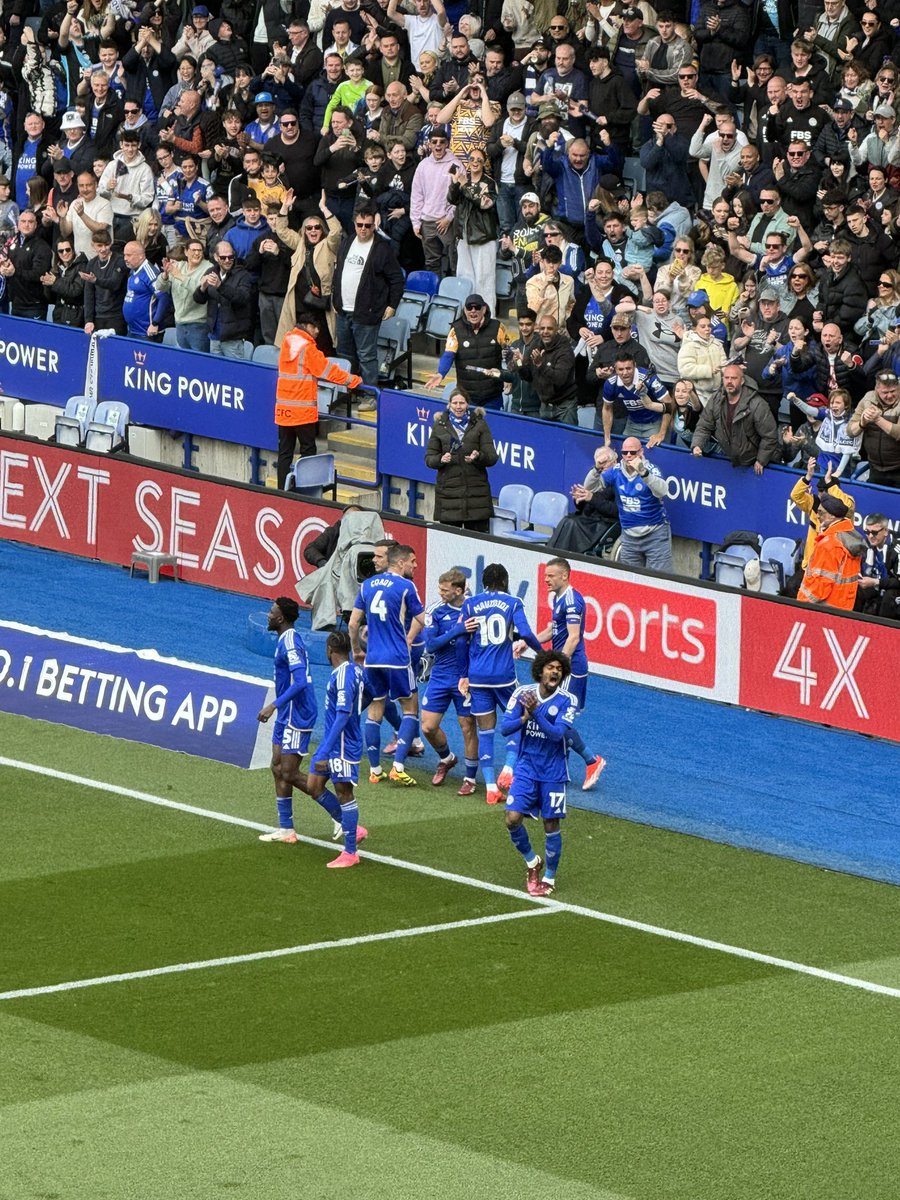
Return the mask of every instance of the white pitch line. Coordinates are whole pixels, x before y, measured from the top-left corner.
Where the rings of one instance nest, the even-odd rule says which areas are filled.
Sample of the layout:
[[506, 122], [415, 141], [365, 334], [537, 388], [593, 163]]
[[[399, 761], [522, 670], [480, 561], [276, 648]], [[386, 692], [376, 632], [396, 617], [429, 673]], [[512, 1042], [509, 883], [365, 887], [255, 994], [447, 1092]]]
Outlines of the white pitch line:
[[56, 984], [14, 990], [0, 993], [0, 1002], [160, 976], [241, 964], [314, 952], [351, 947], [384, 941], [389, 941], [476, 927], [536, 916], [550, 915], [554, 908], [531, 908], [513, 912], [383, 932], [238, 955], [168, 965], [160, 967], [64, 982]]
[[[757, 951], [557, 900], [531, 897], [523, 891], [365, 850], [359, 852], [362, 858], [396, 868], [502, 895], [507, 895], [554, 912], [565, 912], [644, 933], [745, 959], [860, 990], [900, 999], [900, 989]], [[171, 809], [260, 831], [270, 831], [273, 826], [215, 811], [173, 801], [147, 793], [0, 756], [0, 766], [23, 770]], [[334, 842], [298, 835], [300, 842], [334, 851]]]

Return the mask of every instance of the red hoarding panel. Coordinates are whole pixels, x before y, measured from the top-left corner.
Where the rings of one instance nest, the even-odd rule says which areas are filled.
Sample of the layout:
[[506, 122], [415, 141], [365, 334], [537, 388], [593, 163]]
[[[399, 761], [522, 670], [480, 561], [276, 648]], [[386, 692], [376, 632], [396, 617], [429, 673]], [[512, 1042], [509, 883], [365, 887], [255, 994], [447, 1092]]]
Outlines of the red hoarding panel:
[[896, 698], [896, 681], [900, 674], [900, 638], [896, 629], [844, 617], [834, 610], [775, 604], [745, 597], [742, 601], [740, 703], [745, 706], [856, 731], [895, 741], [900, 740], [900, 720]]

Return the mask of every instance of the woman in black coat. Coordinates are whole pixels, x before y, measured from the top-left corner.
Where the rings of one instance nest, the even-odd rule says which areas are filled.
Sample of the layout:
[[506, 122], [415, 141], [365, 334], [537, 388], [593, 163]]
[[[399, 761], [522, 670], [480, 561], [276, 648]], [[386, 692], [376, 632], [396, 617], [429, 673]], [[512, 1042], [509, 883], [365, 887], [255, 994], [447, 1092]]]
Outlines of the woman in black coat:
[[486, 533], [494, 510], [487, 470], [498, 462], [498, 455], [482, 408], [470, 408], [467, 393], [458, 387], [449, 398], [447, 410], [436, 418], [425, 454], [426, 465], [437, 471], [434, 518], [436, 522]]

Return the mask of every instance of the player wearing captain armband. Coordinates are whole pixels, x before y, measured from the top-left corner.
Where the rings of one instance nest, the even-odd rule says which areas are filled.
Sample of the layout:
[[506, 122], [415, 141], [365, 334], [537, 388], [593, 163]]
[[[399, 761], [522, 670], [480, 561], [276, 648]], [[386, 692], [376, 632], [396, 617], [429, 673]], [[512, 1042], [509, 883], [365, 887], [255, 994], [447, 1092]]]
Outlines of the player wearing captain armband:
[[[460, 692], [471, 695], [472, 709], [478, 728], [479, 759], [486, 785], [486, 802], [491, 805], [498, 803], [501, 797], [494, 773], [493, 756], [497, 706], [506, 706], [517, 684], [514, 661], [522, 649], [522, 645], [512, 646], [516, 635], [539, 654], [543, 648], [531, 630], [521, 600], [509, 594], [508, 572], [501, 564], [489, 564], [483, 569], [482, 580], [483, 592], [464, 600], [458, 622], [466, 631], [464, 670], [459, 682]], [[515, 759], [517, 738], [507, 745], [507, 764], [511, 767]]]
[[299, 616], [299, 605], [289, 597], [279, 597], [273, 603], [268, 615], [267, 629], [278, 634], [274, 657], [275, 700], [260, 710], [257, 720], [266, 722], [277, 712], [273, 735], [271, 769], [275, 784], [279, 830], [260, 835], [260, 841], [295, 844], [298, 840], [293, 822], [293, 787], [305, 790], [305, 777], [299, 771], [300, 762], [308, 750], [311, 735], [318, 713], [311, 677], [306, 646], [294, 625]]
[[[517, 687], [501, 720], [501, 732], [518, 740], [518, 751], [515, 777], [506, 804], [506, 824], [513, 844], [526, 862], [526, 890], [533, 896], [548, 896], [553, 892], [562, 849], [560, 822], [566, 815], [566, 785], [568, 781], [566, 736], [574, 720], [578, 704], [562, 686], [571, 669], [566, 656], [554, 650], [539, 652], [532, 665], [532, 676], [537, 686]], [[540, 816], [544, 822], [546, 866], [542, 880], [540, 874], [544, 861], [533, 849], [523, 822], [525, 816]]]
[[[351, 660], [351, 642], [347, 633], [340, 631], [329, 635], [326, 644], [326, 654], [333, 669], [326, 690], [324, 734], [314, 756], [312, 769], [308, 777], [308, 793], [333, 815], [337, 812], [335, 838], [344, 836], [344, 849], [338, 857], [327, 864], [328, 868], [344, 868], [359, 864], [357, 844], [367, 837], [367, 830], [358, 823], [358, 809], [354, 789], [358, 783], [359, 767], [363, 749], [361, 722], [364, 689], [363, 670]], [[326, 789], [328, 779], [334, 784], [336, 795]]]
[[464, 796], [474, 794], [478, 764], [478, 739], [469, 695], [462, 696], [458, 686], [465, 669], [465, 628], [458, 623], [466, 588], [466, 577], [459, 568], [454, 568], [440, 575], [438, 582], [440, 601], [429, 606], [425, 615], [425, 651], [432, 659], [431, 671], [421, 697], [421, 715], [423, 732], [439, 756], [439, 763], [432, 780], [433, 786], [440, 786], [457, 762], [456, 756], [451, 752], [441, 723], [451, 704], [455, 707], [464, 741], [465, 761], [465, 777], [457, 794]]
[[[370, 783], [379, 783], [383, 777], [380, 758], [381, 744], [381, 727], [386, 699], [397, 699], [403, 714], [398, 735], [397, 748], [389, 778], [405, 787], [415, 786], [416, 780], [405, 771], [405, 760], [416, 732], [418, 712], [418, 699], [409, 646], [417, 639], [424, 620], [424, 608], [412, 580], [417, 566], [415, 552], [410, 546], [397, 544], [388, 548], [388, 569], [363, 581], [349, 621], [349, 633], [356, 662], [365, 665], [365, 685], [372, 698], [365, 726], [365, 742], [370, 764]], [[359, 637], [364, 617], [367, 625], [367, 645], [364, 653]]]

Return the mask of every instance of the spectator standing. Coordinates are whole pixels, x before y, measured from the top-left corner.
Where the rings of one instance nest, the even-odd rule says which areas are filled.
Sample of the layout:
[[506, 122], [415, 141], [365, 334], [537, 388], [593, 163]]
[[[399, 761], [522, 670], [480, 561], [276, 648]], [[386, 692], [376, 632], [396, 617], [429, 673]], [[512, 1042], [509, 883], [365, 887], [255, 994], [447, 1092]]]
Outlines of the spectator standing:
[[614, 363], [615, 373], [607, 379], [603, 386], [602, 426], [605, 446], [610, 444], [614, 414], [617, 406], [622, 406], [627, 414], [623, 432], [624, 437], [646, 438], [649, 449], [666, 440], [672, 418], [672, 399], [651, 369], [637, 368], [632, 354], [625, 351], [617, 355]]
[[682, 344], [678, 354], [677, 365], [680, 375], [693, 384], [701, 405], [705, 407], [717, 392], [721, 382], [721, 372], [727, 361], [727, 354], [721, 341], [712, 335], [712, 324], [709, 316], [701, 316], [693, 327], [684, 332]]
[[575, 426], [578, 422], [578, 398], [575, 375], [575, 362], [574, 349], [565, 329], [561, 330], [555, 317], [545, 314], [537, 320], [538, 337], [531, 342], [522, 357], [518, 370], [519, 375], [530, 383], [540, 403], [539, 415], [544, 420]]
[[78, 177], [78, 198], [70, 204], [65, 214], [59, 217], [60, 235], [73, 238], [76, 253], [82, 254], [87, 258], [91, 251], [91, 240], [94, 234], [103, 230], [112, 233], [113, 213], [110, 201], [97, 195], [97, 179], [92, 171], [83, 171]]
[[276, 391], [275, 420], [279, 436], [277, 468], [277, 485], [283, 489], [298, 443], [301, 458], [316, 454], [316, 434], [318, 423], [318, 406], [317, 387], [320, 380], [339, 384], [355, 390], [361, 382], [360, 377], [346, 372], [329, 361], [316, 344], [322, 318], [310, 313], [301, 313], [294, 328], [285, 335], [280, 348]]
[[361, 131], [354, 124], [351, 111], [342, 105], [332, 112], [329, 131], [321, 139], [313, 162], [321, 170], [321, 181], [329, 208], [339, 220], [346, 234], [353, 228], [353, 212], [357, 170], [362, 165], [361, 144]]
[[287, 332], [294, 326], [296, 313], [300, 311], [316, 311], [324, 317], [332, 344], [336, 338], [336, 316], [331, 302], [332, 284], [336, 257], [342, 234], [340, 224], [328, 208], [323, 195], [320, 212], [305, 219], [299, 233], [290, 229], [286, 219], [290, 206], [290, 192], [280, 214], [275, 220], [275, 233], [293, 251], [283, 306], [278, 316], [274, 342], [278, 346]]
[[136, 131], [123, 131], [120, 137], [120, 148], [113, 156], [99, 180], [98, 194], [111, 202], [113, 214], [113, 234], [116, 241], [122, 244], [132, 236], [134, 219], [152, 204], [155, 191], [155, 185], [151, 169], [140, 150], [140, 134]]
[[102, 230], [93, 235], [92, 244], [93, 257], [89, 260], [82, 274], [85, 284], [84, 298], [85, 316], [85, 331], [89, 334], [99, 330], [110, 329], [123, 336], [129, 331], [123, 310], [128, 284], [129, 270], [122, 255], [114, 250], [112, 237], [109, 232]]
[[622, 445], [620, 463], [604, 471], [601, 476], [603, 484], [615, 493], [622, 530], [621, 544], [618, 560], [621, 565], [672, 572], [672, 553], [671, 530], [663, 500], [667, 489], [666, 478], [646, 459], [639, 438], [627, 437]]
[[832, 323], [849, 332], [865, 311], [868, 300], [868, 295], [862, 278], [851, 262], [852, 249], [850, 243], [840, 237], [831, 242], [829, 249], [829, 268], [821, 279], [820, 290], [820, 310], [814, 316], [814, 325], [820, 330], [823, 323]]
[[436, 472], [434, 521], [478, 532], [488, 532], [493, 509], [488, 471], [499, 459], [482, 407], [471, 409], [468, 393], [463, 388], [456, 388], [450, 396], [446, 410], [435, 419], [425, 454], [425, 464]]
[[420, 162], [413, 177], [410, 213], [414, 234], [421, 239], [426, 269], [444, 276], [452, 264], [453, 250], [452, 227], [455, 209], [448, 199], [449, 186], [452, 180], [451, 169], [462, 169], [459, 160], [449, 152], [449, 133], [443, 125], [435, 125], [429, 137], [430, 154]]
[[150, 327], [158, 324], [157, 312], [164, 302], [160, 294], [156, 292], [154, 285], [160, 271], [147, 259], [144, 247], [138, 240], [131, 240], [124, 246], [123, 258], [129, 272], [126, 292], [122, 308], [123, 317], [126, 322], [128, 335], [137, 338], [148, 338]]
[[465, 299], [462, 315], [451, 326], [437, 370], [424, 384], [430, 389], [439, 387], [455, 361], [458, 380], [462, 379], [464, 388], [470, 399], [487, 409], [498, 409], [502, 406], [501, 381], [504, 348], [510, 344], [511, 338], [505, 326], [493, 316], [481, 295], [474, 293]]
[[753, 467], [756, 474], [761, 475], [764, 469], [777, 455], [778, 449], [776, 422], [767, 404], [760, 397], [754, 383], [745, 380], [743, 365], [732, 363], [722, 369], [722, 387], [709, 402], [698, 420], [691, 443], [692, 453], [700, 457], [709, 439], [714, 438], [722, 454], [729, 458], [735, 467]]
[[203, 277], [211, 271], [213, 265], [205, 258], [205, 245], [200, 239], [192, 238], [187, 244], [184, 262], [176, 262], [170, 258], [163, 259], [163, 270], [154, 285], [158, 292], [170, 292], [174, 308], [177, 345], [184, 348], [208, 353], [209, 345], [206, 305], [197, 303], [195, 293]]
[[699, 16], [693, 27], [694, 36], [700, 51], [701, 87], [716, 93], [724, 99], [728, 100], [731, 84], [731, 63], [745, 52], [750, 41], [752, 19], [750, 9], [739, 0], [704, 0], [700, 7]]
[[519, 336], [510, 343], [508, 350], [509, 366], [503, 375], [504, 381], [504, 406], [508, 411], [538, 417], [540, 410], [540, 402], [530, 382], [524, 379], [515, 368], [522, 362], [529, 348], [537, 337], [536, 326], [536, 316], [529, 308], [519, 311], [517, 322]]
[[867, 543], [861, 562], [855, 609], [887, 619], [900, 620], [900, 556], [886, 516], [881, 513], [869, 513], [863, 520], [863, 534]]
[[555, 216], [568, 224], [571, 239], [581, 242], [585, 236], [584, 231], [588, 202], [604, 173], [617, 173], [623, 161], [619, 148], [611, 144], [609, 132], [601, 128], [599, 136], [604, 152], [592, 154], [586, 141], [576, 137], [565, 147], [561, 131], [556, 131], [547, 140], [547, 147], [541, 155], [541, 165], [556, 185], [557, 199]]
[[217, 245], [214, 255], [215, 266], [203, 276], [194, 294], [195, 303], [207, 306], [207, 319], [211, 353], [234, 359], [249, 358], [245, 342], [252, 341], [256, 317], [256, 290], [250, 273], [236, 261], [234, 249], [228, 241], [223, 240]]
[[42, 280], [50, 271], [52, 254], [49, 244], [39, 235], [37, 215], [32, 211], [27, 209], [20, 213], [18, 221], [18, 235], [8, 250], [7, 257], [0, 262], [0, 275], [4, 278], [10, 301], [10, 313], [15, 316], [45, 321], [47, 313], [47, 301]]
[[900, 487], [900, 390], [897, 376], [892, 370], [882, 370], [876, 376], [874, 389], [866, 393], [857, 406], [847, 426], [847, 432], [852, 438], [862, 434], [861, 457], [870, 463], [869, 482], [890, 487]]
[[540, 253], [540, 270], [527, 281], [526, 292], [528, 307], [537, 313], [538, 321], [545, 315], [553, 317], [559, 325], [564, 326], [574, 306], [574, 281], [571, 275], [561, 273], [562, 252], [558, 246], [547, 244]]
[[455, 209], [456, 252], [457, 274], [473, 281], [475, 291], [483, 295], [489, 308], [493, 310], [496, 306], [496, 262], [498, 229], [496, 184], [485, 172], [487, 157], [484, 151], [476, 149], [469, 154], [468, 170], [462, 166], [451, 168], [453, 178], [448, 190], [447, 200]]
[[355, 236], [345, 234], [337, 255], [332, 284], [334, 308], [337, 315], [337, 349], [341, 356], [358, 362], [363, 381], [369, 386], [377, 386], [379, 375], [377, 340], [379, 327], [383, 319], [393, 316], [403, 292], [404, 276], [389, 241], [375, 234], [375, 213], [373, 208], [363, 207], [358, 210], [354, 218]]
[[84, 256], [75, 256], [71, 239], [60, 238], [57, 243], [55, 261], [41, 279], [48, 302], [53, 305], [53, 323], [73, 327], [84, 327], [84, 281], [80, 274], [86, 267]]

